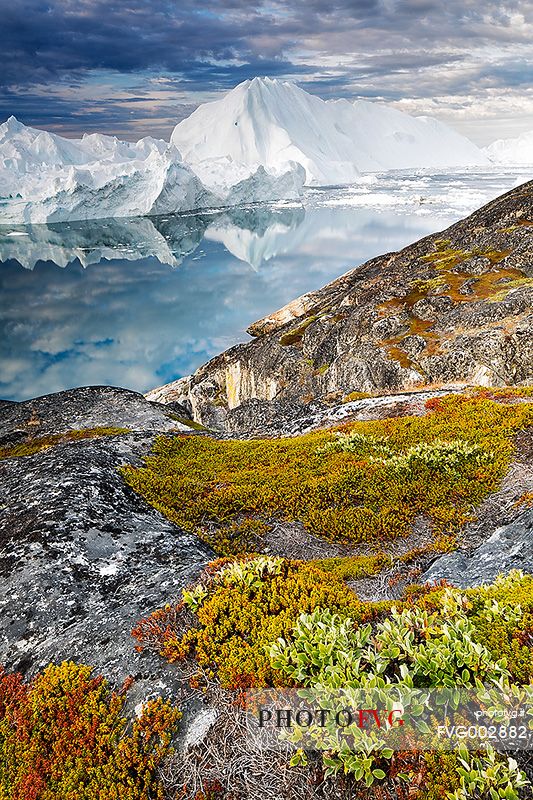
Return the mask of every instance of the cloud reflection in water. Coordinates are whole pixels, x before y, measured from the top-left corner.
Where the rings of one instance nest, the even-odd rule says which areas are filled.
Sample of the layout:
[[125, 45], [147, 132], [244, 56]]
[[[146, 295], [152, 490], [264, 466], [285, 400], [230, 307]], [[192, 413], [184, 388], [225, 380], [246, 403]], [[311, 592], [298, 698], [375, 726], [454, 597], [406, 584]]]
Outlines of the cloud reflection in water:
[[220, 214], [32, 226], [0, 230], [0, 289], [3, 299], [0, 315], [0, 398], [19, 400], [80, 385], [111, 384], [143, 391], [189, 373], [219, 351], [248, 338], [245, 329], [250, 323], [306, 291], [315, 289], [368, 258], [400, 247], [451, 222], [449, 218], [364, 209], [314, 206], [305, 210], [300, 207], [240, 209]]

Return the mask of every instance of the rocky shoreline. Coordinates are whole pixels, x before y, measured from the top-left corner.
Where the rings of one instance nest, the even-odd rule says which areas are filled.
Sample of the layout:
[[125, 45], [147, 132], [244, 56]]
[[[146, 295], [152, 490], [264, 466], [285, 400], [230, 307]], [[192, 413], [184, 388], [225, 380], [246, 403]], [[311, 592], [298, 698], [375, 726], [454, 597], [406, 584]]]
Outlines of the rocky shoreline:
[[202, 424], [234, 433], [305, 413], [313, 404], [323, 408], [355, 392], [393, 394], [401, 390], [458, 383], [489, 386], [530, 385], [533, 381], [533, 317], [531, 312], [533, 291], [533, 181], [511, 191], [444, 231], [425, 238], [401, 250], [372, 259], [319, 290], [303, 296], [249, 327], [253, 340], [230, 349], [208, 362], [192, 375], [147, 393], [149, 399], [160, 402], [180, 402]]

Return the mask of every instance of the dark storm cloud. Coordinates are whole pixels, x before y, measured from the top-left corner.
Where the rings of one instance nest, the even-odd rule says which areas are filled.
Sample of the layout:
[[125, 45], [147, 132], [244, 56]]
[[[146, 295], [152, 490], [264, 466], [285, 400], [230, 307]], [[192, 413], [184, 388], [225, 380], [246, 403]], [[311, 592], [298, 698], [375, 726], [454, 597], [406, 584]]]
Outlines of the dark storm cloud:
[[[297, 80], [321, 96], [382, 97], [388, 100], [432, 98], [443, 92], [482, 97], [490, 88], [527, 89], [531, 84], [531, 51], [533, 7], [529, 0], [438, 0], [260, 0], [254, 3], [243, 0], [21, 0], [0, 0], [1, 63], [0, 68], [0, 117], [14, 112], [27, 123], [58, 126], [72, 130], [98, 126], [105, 131], [134, 135], [149, 120], [149, 133], [163, 130], [200, 99], [258, 74]], [[152, 83], [157, 75], [167, 78], [166, 87]]]
[[[287, 55], [310, 35], [319, 49], [321, 38], [336, 34], [352, 38], [352, 49], [370, 54], [380, 38], [382, 47], [405, 40], [415, 51], [421, 50], [422, 65], [428, 61], [423, 46], [474, 37], [473, 41], [521, 40], [521, 31], [511, 27], [512, 12], [531, 13], [531, 5], [514, 0], [504, 5], [496, 2], [435, 2], [424, 0], [299, 0], [290, 3], [244, 2], [237, 0], [214, 0], [207, 2], [156, 0], [130, 0], [126, 2], [108, 2], [104, 0], [56, 0], [48, 3], [41, 0], [0, 0], [0, 26], [2, 46], [1, 85], [8, 86], [46, 82], [58, 78], [79, 79], [88, 71], [99, 69], [127, 72], [159, 69], [179, 74], [194, 85], [215, 81], [223, 86], [239, 77], [257, 73], [260, 68], [271, 73], [288, 71]], [[335, 52], [337, 42], [332, 38], [330, 52]], [[419, 41], [420, 30], [427, 37], [425, 42]], [[416, 66], [416, 59], [411, 52], [411, 66]]]
[[4, 85], [34, 84], [65, 76], [75, 80], [88, 70], [103, 69], [130, 72], [148, 69], [162, 69], [174, 72], [192, 73], [193, 80], [210, 71], [205, 62], [233, 60], [237, 54], [246, 60], [252, 59], [253, 50], [246, 41], [258, 29], [259, 17], [253, 10], [238, 14], [237, 25], [234, 18], [235, 4], [229, 4], [223, 10], [217, 2], [210, 11], [208, 4], [200, 5], [184, 2], [177, 4], [163, 0], [109, 3], [102, 0], [82, 0], [75, 4], [68, 0], [46, 3], [36, 0], [24, 0], [15, 3], [1, 0], [2, 69], [0, 73], [0, 82]]

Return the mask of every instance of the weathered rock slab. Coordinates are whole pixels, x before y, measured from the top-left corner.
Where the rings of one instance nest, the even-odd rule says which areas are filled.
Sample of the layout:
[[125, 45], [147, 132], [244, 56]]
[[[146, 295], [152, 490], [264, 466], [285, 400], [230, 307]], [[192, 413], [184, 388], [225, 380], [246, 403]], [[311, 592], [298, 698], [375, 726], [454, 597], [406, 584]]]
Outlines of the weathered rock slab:
[[[142, 500], [125, 483], [117, 468], [122, 464], [137, 463], [149, 451], [158, 432], [170, 432], [169, 417], [135, 393], [97, 388], [76, 390], [39, 399], [37, 406], [41, 429], [53, 434], [66, 428], [134, 424], [138, 429], [128, 434], [60, 443], [34, 455], [0, 460], [0, 664], [31, 674], [48, 663], [67, 659], [90, 664], [117, 684], [130, 674], [137, 678], [136, 693], [169, 691], [176, 679], [176, 670], [155, 655], [138, 653], [130, 631], [139, 619], [164, 604], [180, 598], [181, 588], [191, 581], [214, 554], [191, 533], [183, 531]], [[32, 404], [20, 404], [21, 408], [0, 409], [2, 433], [7, 436], [23, 420]], [[105, 396], [111, 401], [106, 412]], [[90, 402], [91, 391], [96, 403]]]
[[505, 574], [514, 569], [519, 569], [533, 574], [533, 509], [528, 509], [510, 524], [497, 528], [485, 542], [468, 555], [457, 552], [440, 557], [420, 578], [421, 582], [436, 582], [444, 579], [458, 587], [469, 587], [491, 582], [500, 574]]

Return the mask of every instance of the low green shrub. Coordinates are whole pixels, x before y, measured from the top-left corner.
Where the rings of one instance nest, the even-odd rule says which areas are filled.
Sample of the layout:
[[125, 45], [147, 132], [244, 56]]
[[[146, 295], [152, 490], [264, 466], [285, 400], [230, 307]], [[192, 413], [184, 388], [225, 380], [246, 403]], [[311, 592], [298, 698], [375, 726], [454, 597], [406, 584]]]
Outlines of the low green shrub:
[[435, 535], [451, 534], [471, 518], [472, 508], [499, 485], [512, 455], [514, 433], [533, 423], [533, 402], [501, 403], [487, 397], [454, 395], [436, 398], [425, 415], [345, 424], [335, 432], [321, 431], [289, 438], [246, 440], [218, 440], [208, 436], [159, 437], [143, 467], [125, 466], [121, 471], [129, 485], [176, 524], [196, 532], [223, 555], [235, 555], [242, 551], [257, 552], [273, 524], [298, 522], [312, 533], [344, 542], [366, 542], [374, 544], [408, 534], [416, 517], [422, 515], [432, 521]]
[[[500, 693], [509, 686], [512, 677], [505, 658], [499, 658], [479, 639], [480, 624], [498, 622], [511, 628], [523, 625], [523, 608], [512, 601], [509, 594], [528, 584], [529, 577], [516, 572], [488, 587], [467, 594], [456, 589], [446, 588], [422, 597], [422, 603], [390, 608], [390, 613], [376, 622], [361, 624], [324, 607], [300, 615], [289, 637], [279, 638], [269, 649], [273, 668], [285, 675], [289, 683], [327, 691], [357, 689], [374, 690], [389, 686], [405, 692], [417, 688], [446, 688], [470, 687], [487, 692], [492, 685]], [[338, 738], [338, 730], [319, 725], [307, 729], [307, 735], [326, 751], [323, 758], [327, 774], [349, 773], [369, 786], [385, 777], [383, 759], [391, 759], [393, 750], [385, 747], [381, 732], [355, 731], [358, 748], [348, 748]], [[525, 776], [513, 761], [497, 759], [490, 747], [483, 756], [470, 755], [466, 750], [460, 755], [459, 784], [446, 795], [454, 800], [469, 800], [474, 797], [515, 798], [519, 789], [527, 784]], [[299, 750], [294, 758], [293, 764], [307, 763], [305, 753]], [[411, 706], [410, 715], [415, 717], [423, 710]], [[301, 734], [297, 731], [287, 737], [297, 742]]]

